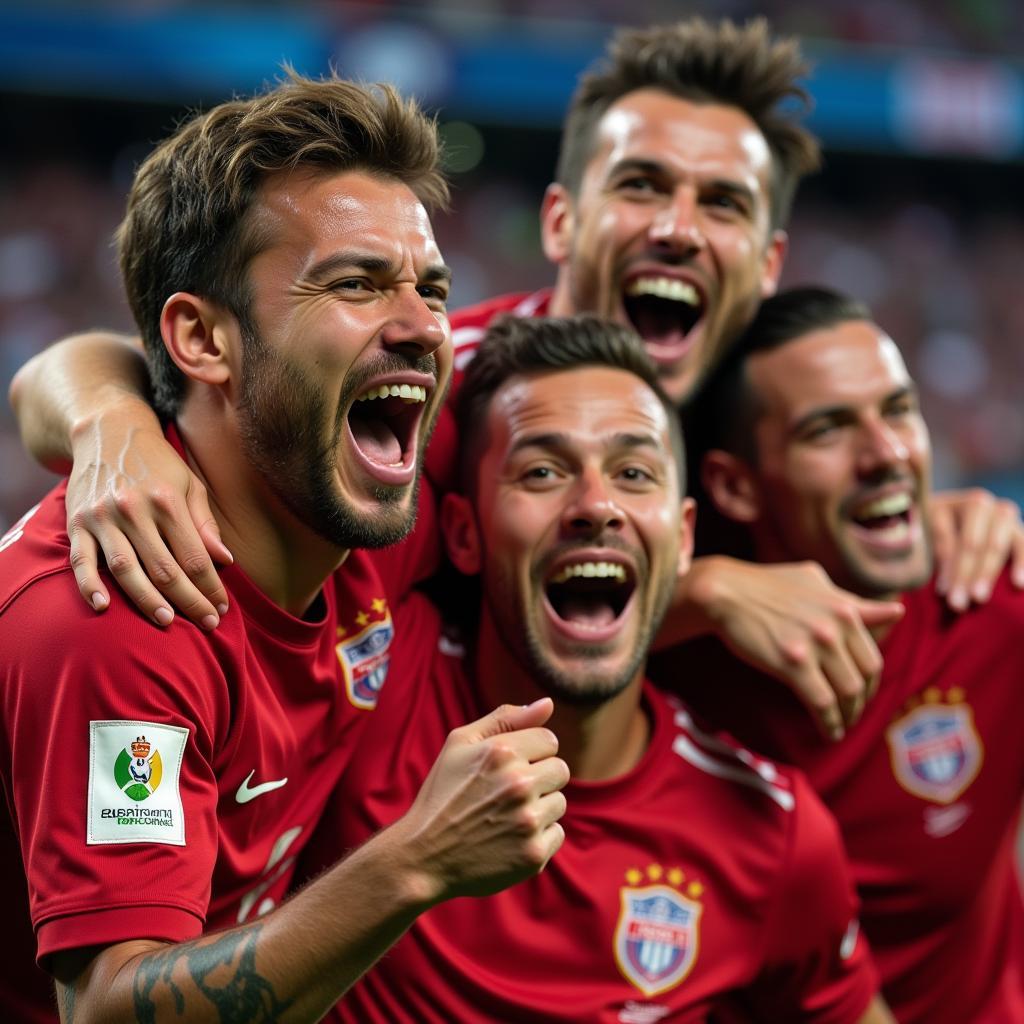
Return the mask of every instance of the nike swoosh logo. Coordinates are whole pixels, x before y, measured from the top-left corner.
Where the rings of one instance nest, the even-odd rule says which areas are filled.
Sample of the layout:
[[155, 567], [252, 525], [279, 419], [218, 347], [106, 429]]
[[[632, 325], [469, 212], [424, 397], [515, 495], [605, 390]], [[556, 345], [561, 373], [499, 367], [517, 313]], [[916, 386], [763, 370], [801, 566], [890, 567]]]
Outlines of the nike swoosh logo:
[[237, 789], [235, 796], [236, 802], [244, 804], [262, 795], [280, 788], [287, 784], [287, 778], [265, 782], [250, 787], [249, 784], [255, 773], [253, 769]]

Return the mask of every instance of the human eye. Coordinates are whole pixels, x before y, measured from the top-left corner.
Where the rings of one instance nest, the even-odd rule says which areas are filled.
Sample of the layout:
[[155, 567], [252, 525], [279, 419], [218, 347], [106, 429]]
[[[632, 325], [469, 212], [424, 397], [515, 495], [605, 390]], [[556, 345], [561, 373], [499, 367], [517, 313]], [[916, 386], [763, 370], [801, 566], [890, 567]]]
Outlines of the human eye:
[[835, 419], [821, 419], [813, 421], [805, 426], [800, 435], [802, 440], [811, 443], [827, 443], [838, 435], [840, 425]]
[[431, 305], [443, 307], [447, 304], [448, 298], [448, 288], [437, 284], [422, 284], [417, 286], [417, 292]]
[[530, 490], [545, 490], [557, 485], [563, 475], [557, 466], [551, 463], [536, 463], [524, 467], [518, 474], [519, 481]]
[[360, 293], [373, 287], [365, 277], [345, 277], [337, 279], [330, 284], [330, 289], [335, 292], [346, 293]]
[[729, 215], [749, 216], [750, 203], [737, 193], [725, 190], [717, 190], [708, 193], [703, 200], [705, 206], [715, 211]]
[[648, 490], [658, 485], [662, 478], [663, 474], [653, 467], [648, 465], [634, 463], [630, 463], [618, 468], [616, 475], [621, 485], [630, 490], [638, 491], [643, 490]]

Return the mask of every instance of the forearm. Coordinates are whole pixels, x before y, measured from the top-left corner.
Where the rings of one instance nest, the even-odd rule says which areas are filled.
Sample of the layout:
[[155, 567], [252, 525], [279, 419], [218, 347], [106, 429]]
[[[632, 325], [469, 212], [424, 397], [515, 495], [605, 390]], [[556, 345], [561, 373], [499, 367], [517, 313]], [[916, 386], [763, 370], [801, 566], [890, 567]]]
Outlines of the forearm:
[[89, 431], [103, 411], [116, 407], [119, 415], [143, 428], [159, 429], [158, 419], [147, 404], [148, 380], [144, 358], [138, 343], [126, 337], [109, 334], [92, 333], [69, 338], [54, 345], [34, 357], [18, 371], [11, 383], [9, 397], [19, 423], [23, 443], [32, 456], [49, 468], [64, 472], [70, 467], [75, 435]]
[[436, 892], [414, 868], [407, 844], [394, 841], [391, 828], [373, 839], [280, 907], [250, 924], [173, 946], [148, 942], [124, 943], [104, 951], [71, 983], [59, 986], [59, 1003], [65, 1024], [105, 1024], [109, 1022], [174, 1020], [186, 1023], [244, 1024], [273, 1021], [288, 1024], [318, 1021], [344, 992], [403, 934], [415, 917], [430, 905]]

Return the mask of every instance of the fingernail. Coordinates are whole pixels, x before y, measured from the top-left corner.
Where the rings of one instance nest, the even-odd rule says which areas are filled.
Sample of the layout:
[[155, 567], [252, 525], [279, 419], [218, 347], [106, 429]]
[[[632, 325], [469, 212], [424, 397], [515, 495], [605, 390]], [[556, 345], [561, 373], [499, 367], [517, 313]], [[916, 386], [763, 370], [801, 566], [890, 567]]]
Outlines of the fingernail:
[[1020, 588], [1024, 588], [1024, 568], [1015, 569], [1012, 574], [1012, 581], [1015, 587]]
[[837, 742], [843, 739], [845, 735], [844, 729], [840, 726], [836, 726], [830, 730], [830, 737], [832, 740]]
[[224, 616], [228, 610], [228, 606], [226, 603], [222, 603], [217, 606], [217, 611], [220, 616]]
[[169, 625], [173, 619], [173, 613], [168, 607], [160, 607], [155, 610], [153, 617], [157, 623], [163, 626]]
[[100, 592], [94, 592], [91, 596], [90, 600], [94, 609], [98, 611], [107, 607], [108, 599], [105, 595]]
[[978, 581], [972, 589], [972, 595], [975, 601], [982, 603], [988, 600], [991, 595], [991, 587], [990, 583]]
[[949, 598], [949, 604], [954, 608], [961, 611], [965, 609], [969, 602], [967, 591], [962, 585], [957, 585], [951, 592]]
[[218, 618], [211, 614], [202, 618], [201, 623], [202, 626], [205, 630], [210, 631], [214, 630], [217, 626], [219, 622]]

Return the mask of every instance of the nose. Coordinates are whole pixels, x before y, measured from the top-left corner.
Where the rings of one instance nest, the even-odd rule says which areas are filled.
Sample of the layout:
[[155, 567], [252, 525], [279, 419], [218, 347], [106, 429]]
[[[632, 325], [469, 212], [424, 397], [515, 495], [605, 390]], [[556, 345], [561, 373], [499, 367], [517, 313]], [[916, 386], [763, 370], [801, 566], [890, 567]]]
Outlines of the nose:
[[570, 493], [570, 499], [563, 511], [563, 531], [569, 535], [595, 537], [607, 530], [619, 531], [624, 523], [624, 515], [604, 474], [599, 469], [584, 469]]
[[858, 460], [862, 472], [869, 473], [880, 468], [885, 468], [905, 462], [909, 459], [909, 449], [899, 433], [884, 418], [865, 422], [862, 429]]
[[396, 290], [388, 319], [382, 330], [382, 339], [385, 346], [410, 357], [417, 357], [431, 354], [451, 339], [447, 315], [433, 311], [414, 286], [403, 285]]
[[649, 231], [649, 236], [653, 244], [672, 249], [677, 252], [689, 252], [698, 251], [704, 248], [706, 241], [699, 222], [699, 204], [695, 190], [688, 187], [679, 187], [672, 192], [653, 218]]

